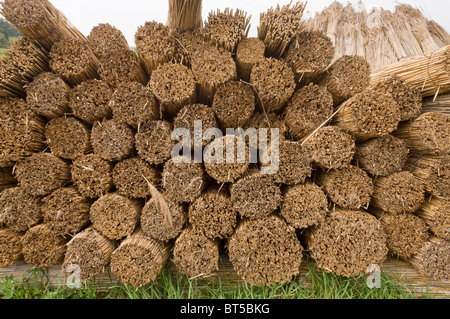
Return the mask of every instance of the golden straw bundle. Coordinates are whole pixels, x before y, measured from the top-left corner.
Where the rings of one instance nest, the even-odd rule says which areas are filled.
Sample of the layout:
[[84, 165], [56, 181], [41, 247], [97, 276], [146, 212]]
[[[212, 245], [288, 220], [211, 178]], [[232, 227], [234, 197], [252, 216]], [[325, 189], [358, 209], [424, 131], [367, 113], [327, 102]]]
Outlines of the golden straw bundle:
[[433, 198], [430, 200], [425, 202], [419, 210], [414, 213], [424, 220], [429, 227], [432, 233], [441, 238], [446, 240], [450, 240], [450, 200], [447, 196], [447, 198]]
[[201, 28], [202, 26], [202, 0], [169, 0], [169, 14], [167, 24], [170, 28], [175, 29], [180, 32]]
[[419, 252], [408, 260], [415, 269], [425, 276], [438, 280], [444, 280], [446, 281], [450, 280], [450, 242], [446, 240], [433, 236], [432, 235], [428, 242], [423, 246]]

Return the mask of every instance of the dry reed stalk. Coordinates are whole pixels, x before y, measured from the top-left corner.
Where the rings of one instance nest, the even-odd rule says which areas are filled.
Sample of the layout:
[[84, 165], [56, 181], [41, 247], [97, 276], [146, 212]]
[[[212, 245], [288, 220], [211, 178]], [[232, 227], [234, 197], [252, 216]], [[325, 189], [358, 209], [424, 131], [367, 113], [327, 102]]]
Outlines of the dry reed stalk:
[[36, 153], [17, 164], [15, 168], [16, 177], [21, 187], [34, 196], [47, 196], [55, 190], [68, 184], [71, 180], [70, 166], [67, 162], [49, 153]]
[[112, 116], [112, 112], [109, 106], [109, 101], [113, 93], [113, 92], [106, 82], [97, 79], [93, 79], [82, 83], [73, 88], [70, 95], [70, 103], [74, 116], [91, 125], [105, 118], [109, 118]]
[[82, 121], [73, 117], [59, 117], [51, 120], [47, 123], [45, 133], [46, 142], [52, 154], [58, 157], [65, 159], [74, 160], [78, 157], [89, 153], [92, 151], [91, 142], [91, 127]]
[[287, 141], [281, 141], [279, 147], [279, 160], [277, 163], [276, 158], [272, 165], [276, 165], [278, 167], [278, 171], [274, 174], [274, 178], [277, 183], [288, 185], [292, 185], [301, 184], [305, 182], [307, 178], [311, 176], [312, 172], [312, 160], [311, 155], [301, 144], [285, 140]]
[[125, 37], [121, 31], [107, 23], [103, 24], [99, 24], [93, 28], [87, 38], [88, 44], [92, 51], [100, 60], [106, 55], [112, 52], [116, 51], [120, 51], [129, 50], [129, 46], [127, 41]]
[[49, 53], [50, 60], [49, 63], [51, 69], [56, 73], [62, 76], [65, 81], [73, 87], [89, 80], [98, 78], [97, 70], [98, 70], [100, 62], [91, 50], [85, 40], [64, 39], [66, 40], [61, 40], [55, 43]]
[[410, 85], [420, 90], [423, 97], [436, 96], [450, 91], [450, 45], [435, 51], [412, 57], [406, 58], [396, 63], [377, 70], [370, 75], [370, 82], [373, 84], [380, 82], [392, 75], [397, 75]]
[[301, 86], [307, 85], [311, 82], [314, 82], [328, 67], [332, 62], [335, 52], [335, 48], [329, 37], [320, 31], [305, 31], [298, 34], [288, 48], [284, 55], [285, 60], [295, 73], [297, 83]]
[[138, 229], [129, 237], [125, 239], [115, 251], [111, 254], [111, 272], [124, 283], [138, 287], [143, 286], [155, 280], [168, 260], [170, 255], [170, 244], [161, 242], [145, 235], [141, 229]]
[[408, 260], [412, 266], [425, 276], [438, 280], [442, 280], [446, 281], [450, 280], [450, 242], [446, 240], [433, 236], [431, 236], [428, 242], [423, 246], [419, 252]]
[[249, 83], [250, 79], [251, 72], [256, 63], [262, 60], [266, 57], [264, 56], [266, 47], [264, 42], [258, 38], [247, 38], [240, 41], [238, 45], [236, 51], [236, 59], [238, 78]]
[[24, 100], [16, 98], [0, 98], [0, 167], [7, 167], [14, 166], [14, 163], [22, 160], [36, 152], [42, 151], [45, 147], [45, 139], [44, 135], [45, 127], [45, 119], [37, 115], [29, 109], [27, 104]]
[[450, 154], [450, 143], [448, 143], [450, 135], [450, 115], [447, 115], [437, 112], [423, 114], [414, 121], [400, 125], [397, 130], [393, 134], [406, 142], [407, 147], [417, 153], [424, 155], [446, 155]]
[[280, 208], [280, 214], [286, 221], [289, 225], [297, 229], [305, 229], [314, 226], [316, 226], [323, 222], [328, 212], [328, 200], [326, 195], [318, 185], [310, 182], [287, 187], [283, 189], [283, 196]]
[[110, 262], [112, 253], [116, 247], [116, 243], [97, 232], [93, 227], [90, 227], [74, 236], [67, 245], [67, 249], [62, 269], [65, 273], [70, 269], [71, 265], [77, 265], [80, 269], [80, 280], [86, 282], [95, 278], [95, 277], [104, 273], [106, 267]]
[[13, 167], [6, 167], [4, 168], [0, 168], [0, 192], [5, 189], [13, 187], [18, 184], [14, 174], [13, 173]]
[[422, 113], [438, 112], [443, 113], [447, 115], [450, 115], [450, 92], [449, 94], [445, 94], [434, 97], [427, 98], [423, 100], [423, 104]]
[[349, 165], [341, 168], [327, 171], [318, 171], [315, 176], [315, 182], [320, 185], [333, 203], [342, 208], [355, 210], [368, 207], [374, 190], [373, 182], [366, 172], [355, 166]]
[[374, 181], [374, 190], [371, 203], [372, 207], [380, 209], [391, 214], [403, 214], [412, 213], [419, 209], [425, 200], [425, 191], [423, 183], [412, 175], [410, 172], [405, 171], [401, 172], [395, 173], [385, 177], [377, 177]]
[[59, 235], [47, 224], [40, 224], [28, 230], [22, 238], [23, 247], [22, 251], [25, 263], [37, 268], [49, 268], [59, 263], [64, 257], [66, 250], [66, 245], [68, 241], [63, 237]]
[[212, 240], [229, 238], [233, 233], [237, 223], [237, 211], [233, 208], [228, 191], [217, 187], [209, 187], [206, 191], [189, 206], [188, 217], [190, 225], [196, 230], [204, 234], [208, 238]]
[[191, 227], [187, 227], [180, 235], [175, 242], [173, 250], [173, 264], [178, 272], [191, 278], [205, 278], [213, 276], [215, 272], [219, 270], [219, 251], [220, 241], [207, 238], [203, 233], [198, 231]]
[[157, 168], [152, 166], [142, 159], [137, 157], [124, 160], [116, 164], [113, 170], [113, 180], [119, 194], [129, 198], [145, 198], [151, 195], [147, 182], [149, 182], [153, 185], [159, 185], [161, 180], [161, 174]]
[[293, 6], [291, 1], [290, 3], [280, 8], [278, 4], [276, 8], [271, 8], [265, 13], [261, 13], [260, 20], [260, 25], [258, 28], [258, 38], [264, 41], [266, 45], [266, 54], [275, 58], [280, 58], [294, 38], [303, 28], [302, 18], [306, 4], [301, 2], [297, 2]]
[[236, 9], [234, 13], [232, 9], [226, 8], [222, 13], [218, 8], [217, 12], [210, 12], [204, 27], [204, 32], [205, 36], [211, 45], [223, 48], [231, 52], [236, 52], [237, 47], [240, 42], [247, 37], [250, 27], [251, 16], [247, 17], [247, 13], [242, 10]]
[[104, 236], [112, 240], [120, 240], [131, 235], [135, 230], [139, 223], [143, 204], [140, 200], [133, 199], [129, 199], [117, 193], [112, 193], [103, 196], [93, 203], [90, 210], [90, 219], [94, 228]]
[[355, 159], [359, 167], [361, 168], [370, 174], [376, 176], [387, 176], [403, 170], [409, 154], [409, 150], [403, 140], [387, 134], [386, 136], [372, 139], [356, 145], [356, 150]]
[[302, 255], [303, 249], [293, 227], [289, 226], [283, 219], [275, 215], [271, 215], [262, 219], [248, 220], [242, 220], [234, 233], [227, 242], [227, 246], [230, 260], [237, 274], [248, 284], [259, 286], [272, 286], [292, 281], [292, 277], [298, 274], [302, 260]]
[[79, 192], [84, 196], [90, 198], [98, 198], [111, 191], [114, 187], [112, 176], [113, 164], [110, 163], [104, 160], [99, 156], [95, 154], [90, 154], [79, 157], [73, 163], [71, 172], [74, 185], [77, 186]]
[[352, 211], [339, 208], [331, 211], [322, 223], [305, 233], [305, 239], [307, 246], [312, 258], [316, 261], [316, 266], [336, 275], [347, 277], [360, 275], [365, 272], [368, 267], [373, 264], [378, 265], [382, 265], [386, 259], [388, 254], [388, 248], [386, 245], [386, 236], [381, 223], [375, 217], [364, 211]]
[[272, 58], [267, 58], [256, 63], [252, 70], [250, 77], [250, 82], [256, 92], [258, 106], [265, 112], [276, 112], [281, 111], [292, 96], [294, 94], [296, 86], [294, 74], [292, 70], [284, 60], [279, 60]]
[[450, 240], [450, 200], [447, 196], [442, 198], [431, 198], [430, 200], [426, 200], [419, 210], [417, 210], [414, 214], [424, 220], [429, 227], [431, 232], [435, 235], [441, 238], [446, 240]]
[[0, 229], [0, 268], [5, 268], [13, 265], [21, 259], [22, 255], [22, 243], [21, 239], [23, 235], [22, 233], [19, 233], [7, 228], [3, 229]]
[[49, 224], [54, 231], [58, 234], [64, 236], [68, 235], [73, 236], [78, 233], [90, 223], [90, 219], [89, 215], [92, 202], [93, 201], [82, 196], [75, 187], [62, 188], [58, 189], [48, 196], [42, 199], [42, 210], [44, 223]]
[[159, 165], [164, 163], [171, 158], [172, 150], [176, 143], [171, 138], [173, 127], [172, 123], [162, 120], [151, 120], [143, 123], [139, 128], [136, 137], [135, 145], [139, 156], [140, 157], [152, 165]]
[[184, 32], [190, 30], [197, 29], [201, 29], [203, 24], [202, 17], [202, 0], [169, 0], [169, 12], [168, 17], [167, 26], [180, 32]]
[[175, 54], [176, 46], [176, 41], [173, 32], [167, 27], [161, 23], [157, 23], [155, 20], [151, 22], [146, 22], [143, 26], [139, 27], [135, 35], [136, 50], [140, 59], [145, 66], [148, 75], [151, 76], [152, 72], [161, 64], [171, 61]]
[[198, 50], [202, 50], [209, 46], [204, 35], [203, 30], [198, 29], [194, 29], [194, 30], [182, 32], [175, 32], [176, 44], [176, 51], [173, 60], [176, 63], [182, 63], [191, 69], [192, 63], [192, 56], [194, 52]]
[[435, 43], [440, 47], [450, 45], [450, 36], [448, 32], [441, 26], [433, 20], [429, 20], [427, 23], [428, 30], [433, 38]]
[[54, 7], [49, 0], [3, 0], [0, 12], [2, 15], [26, 36], [33, 39], [49, 50], [54, 43], [62, 39], [66, 39], [85, 40], [84, 35], [74, 27], [72, 23], [65, 17], [63, 13]]

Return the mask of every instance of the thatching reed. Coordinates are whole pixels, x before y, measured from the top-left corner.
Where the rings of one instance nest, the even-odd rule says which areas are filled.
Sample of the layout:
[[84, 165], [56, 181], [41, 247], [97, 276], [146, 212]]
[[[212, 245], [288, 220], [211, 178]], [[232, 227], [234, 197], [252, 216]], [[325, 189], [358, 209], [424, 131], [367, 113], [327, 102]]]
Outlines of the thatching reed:
[[196, 29], [200, 29], [203, 25], [202, 16], [202, 0], [169, 0], [169, 14], [167, 24], [170, 28], [174, 29], [180, 32], [184, 32], [190, 30]]
[[166, 63], [157, 67], [152, 74], [149, 85], [156, 97], [160, 103], [161, 111], [166, 118], [173, 119], [183, 107], [183, 106], [195, 103], [197, 98], [196, 85], [192, 71], [182, 64]]
[[91, 125], [105, 118], [109, 118], [112, 116], [112, 112], [109, 106], [109, 101], [113, 92], [106, 82], [96, 79], [81, 83], [72, 89], [70, 96], [70, 103], [74, 116]]
[[78, 119], [73, 117], [59, 117], [53, 119], [47, 123], [45, 133], [46, 142], [52, 154], [58, 157], [65, 159], [74, 160], [78, 157], [89, 153], [92, 151], [91, 140], [91, 128], [89, 125]]
[[346, 209], [355, 210], [369, 206], [374, 189], [374, 185], [372, 179], [367, 174], [367, 173], [358, 167], [350, 165], [341, 168], [327, 171], [319, 171], [315, 176], [315, 182], [320, 185], [333, 203], [340, 207]]
[[287, 187], [283, 189], [283, 193], [282, 202], [280, 208], [280, 214], [286, 221], [289, 225], [297, 229], [305, 229], [314, 226], [316, 226], [323, 222], [328, 212], [328, 200], [326, 195], [318, 185], [310, 182]]
[[412, 175], [410, 172], [405, 171], [401, 172], [395, 173], [385, 177], [377, 177], [374, 181], [374, 190], [372, 198], [371, 206], [382, 210], [391, 214], [397, 214], [412, 213], [419, 209], [425, 200], [425, 191], [423, 183]]
[[198, 101], [211, 106], [212, 101], [218, 86], [228, 81], [236, 80], [237, 76], [237, 71], [236, 64], [230, 53], [224, 50], [220, 50], [214, 47], [209, 47], [195, 51], [192, 55], [192, 69], [197, 85], [197, 89]]
[[24, 232], [41, 222], [42, 218], [41, 202], [40, 198], [32, 196], [21, 187], [16, 187], [3, 190], [0, 194], [0, 221], [13, 231], [18, 232]]
[[73, 26], [73, 24], [66, 18], [62, 12], [58, 10], [51, 4], [49, 0], [3, 0], [0, 12], [4, 17], [26, 36], [33, 39], [42, 45], [49, 51], [53, 44], [61, 39], [67, 39], [86, 40], [81, 32]]
[[173, 127], [171, 123], [163, 120], [151, 120], [143, 123], [140, 127], [135, 137], [135, 145], [139, 156], [150, 164], [155, 165], [163, 164], [171, 157], [172, 149], [175, 145], [175, 143], [171, 138]]
[[236, 51], [236, 62], [237, 68], [238, 78], [244, 81], [249, 82], [252, 69], [257, 62], [264, 60], [265, 56], [265, 51], [266, 47], [264, 42], [258, 38], [248, 38], [241, 40], [238, 45]]
[[267, 129], [267, 136], [258, 134], [258, 147], [260, 150], [265, 148], [266, 146], [270, 147], [271, 145], [272, 135], [271, 128], [278, 129], [278, 137], [280, 142], [285, 140], [288, 130], [284, 119], [280, 115], [273, 113], [267, 113], [255, 112], [250, 118], [246, 125], [245, 125], [244, 129], [249, 129], [253, 128], [257, 130], [262, 129]]
[[248, 284], [260, 286], [271, 286], [284, 283], [291, 281], [292, 277], [298, 274], [302, 260], [302, 255], [303, 249], [293, 227], [287, 225], [283, 219], [275, 215], [271, 215], [262, 219], [248, 220], [241, 221], [236, 230], [229, 240], [227, 246], [230, 260], [234, 269], [241, 278]]
[[49, 153], [35, 153], [16, 165], [15, 171], [16, 177], [21, 187], [34, 196], [44, 196], [48, 195], [57, 189], [68, 184], [71, 180], [71, 172], [69, 164], [65, 161]]
[[17, 183], [17, 181], [13, 173], [13, 167], [7, 167], [3, 168], [0, 168], [0, 192], [5, 189], [8, 188], [14, 187]]
[[49, 53], [50, 60], [49, 63], [51, 69], [56, 73], [62, 76], [65, 81], [72, 86], [72, 87], [87, 81], [99, 77], [97, 72], [99, 65], [99, 61], [89, 47], [86, 41], [70, 39], [64, 39], [55, 43]]
[[105, 56], [111, 52], [116, 51], [120, 51], [129, 50], [129, 46], [127, 41], [125, 37], [121, 31], [107, 23], [99, 24], [93, 28], [87, 38], [88, 44], [93, 53], [101, 60]]
[[152, 72], [161, 64], [167, 63], [174, 57], [176, 48], [176, 41], [173, 33], [170, 28], [161, 23], [157, 23], [155, 20], [151, 22], [147, 22], [142, 26], [139, 27], [135, 35], [136, 50], [140, 59], [145, 66], [148, 75], [151, 76]]
[[227, 190], [216, 188], [218, 187], [209, 187], [206, 191], [189, 206], [188, 217], [190, 225], [196, 230], [204, 234], [208, 238], [212, 240], [221, 239], [225, 239], [231, 236], [233, 233], [237, 223], [237, 212], [234, 208], [230, 200], [230, 196]]
[[0, 268], [5, 268], [10, 266], [14, 264], [20, 260], [22, 256], [22, 244], [21, 239], [23, 234], [13, 231], [7, 228], [3, 229], [0, 229]]
[[267, 58], [256, 63], [252, 70], [250, 77], [250, 82], [254, 88], [258, 97], [257, 102], [259, 107], [265, 112], [277, 112], [283, 109], [286, 104], [294, 93], [296, 86], [294, 74], [291, 68], [283, 60], [279, 60], [272, 58]]
[[296, 81], [301, 87], [315, 81], [326, 70], [333, 60], [335, 52], [335, 48], [330, 38], [320, 31], [304, 31], [295, 36], [293, 41], [285, 52], [284, 57], [289, 66], [293, 69], [296, 77]]
[[77, 265], [80, 269], [80, 280], [86, 282], [93, 279], [97, 276], [103, 274], [106, 266], [110, 263], [112, 253], [116, 247], [115, 241], [110, 240], [96, 231], [93, 227], [89, 227], [72, 238], [67, 245], [67, 249], [62, 269], [65, 273], [71, 265]]
[[431, 236], [428, 242], [423, 246], [419, 252], [408, 260], [414, 268], [418, 270], [422, 274], [427, 277], [434, 278], [432, 279], [446, 281], [450, 280], [450, 271], [449, 267], [450, 261], [450, 241], [445, 240], [434, 236]]
[[109, 102], [109, 107], [112, 109], [113, 117], [119, 119], [129, 125], [137, 129], [141, 126], [142, 123], [152, 120], [156, 120], [160, 118], [160, 108], [156, 98], [149, 87], [137, 82], [121, 83], [114, 91]]
[[313, 162], [313, 166], [325, 169], [338, 169], [344, 166], [350, 165], [356, 152], [355, 140], [352, 135], [340, 128], [335, 126], [325, 126], [319, 129], [308, 138], [304, 140], [303, 146], [305, 149], [311, 156]]
[[278, 171], [274, 174], [274, 178], [277, 183], [292, 185], [301, 184], [305, 182], [307, 178], [311, 176], [312, 170], [312, 160], [311, 156], [301, 144], [288, 141], [281, 141], [279, 147], [279, 160], [277, 163], [276, 158], [272, 165], [278, 165]]
[[423, 155], [427, 154], [432, 155], [446, 155], [450, 154], [450, 143], [448, 143], [450, 135], [450, 115], [446, 115], [438, 112], [433, 112], [420, 115], [417, 119], [411, 122], [400, 125], [397, 131], [393, 134], [406, 142], [407, 147], [415, 152]]
[[447, 197], [443, 198], [434, 198], [425, 201], [423, 205], [414, 213], [419, 217], [424, 220], [429, 227], [431, 232], [435, 235], [446, 240], [450, 240], [450, 199]]
[[264, 41], [266, 45], [266, 55], [276, 58], [280, 58], [294, 38], [303, 28], [302, 17], [306, 6], [303, 2], [298, 2], [291, 6], [292, 2], [280, 8], [278, 4], [276, 8], [271, 8], [265, 13], [261, 13], [260, 20], [260, 25], [258, 28], [258, 38]]
[[73, 187], [60, 188], [48, 196], [42, 199], [42, 210], [44, 223], [49, 224], [56, 233], [63, 236], [72, 236], [78, 233], [90, 223], [90, 208], [93, 201], [82, 196], [75, 187]]
[[203, 233], [198, 231], [191, 227], [187, 227], [176, 240], [173, 249], [173, 264], [178, 272], [191, 278], [204, 278], [211, 277], [215, 272], [219, 270], [219, 249], [220, 241], [218, 240], [214, 241], [206, 237]]
[[23, 247], [22, 251], [25, 263], [37, 268], [49, 268], [59, 263], [64, 257], [66, 250], [66, 245], [68, 241], [63, 236], [59, 235], [47, 224], [40, 224], [28, 230], [22, 238]]
[[440, 47], [447, 46], [445, 45], [450, 45], [450, 36], [444, 28], [434, 21], [430, 19], [427, 23], [428, 30], [433, 38], [436, 44]]
[[423, 104], [422, 113], [438, 112], [443, 113], [447, 115], [450, 115], [450, 93], [446, 94], [440, 95], [436, 97], [430, 97], [423, 100]]
[[209, 45], [204, 36], [203, 30], [196, 30], [181, 32], [175, 32], [176, 44], [176, 51], [173, 60], [176, 63], [182, 63], [191, 69], [192, 55], [195, 51], [203, 49]]
[[112, 253], [110, 266], [112, 274], [119, 278], [123, 283], [139, 287], [143, 286], [155, 280], [168, 260], [170, 255], [170, 245], [156, 240], [150, 237], [146, 236], [142, 230], [138, 229], [129, 237], [124, 240], [116, 250]]
[[33, 82], [32, 82], [26, 86], [27, 99], [28, 106], [37, 114], [45, 117], [51, 119], [62, 116], [71, 111], [69, 102], [70, 100], [70, 87], [60, 76], [50, 72], [44, 72], [34, 78]]
[[136, 157], [123, 160], [116, 164], [113, 170], [113, 182], [117, 189], [118, 194], [130, 198], [145, 198], [151, 195], [148, 185], [148, 182], [154, 185], [159, 185], [161, 180], [161, 174], [157, 168], [152, 166], [141, 158]]
[[77, 186], [79, 192], [84, 196], [90, 198], [98, 198], [110, 192], [114, 187], [112, 176], [113, 165], [96, 154], [87, 154], [89, 155], [81, 156], [74, 161], [71, 169], [72, 179], [75, 186]]
[[324, 221], [317, 226], [312, 228], [305, 236], [307, 247], [312, 257], [316, 262], [316, 266], [336, 275], [345, 277], [358, 276], [365, 272], [368, 267], [373, 264], [382, 265], [386, 259], [388, 254], [388, 249], [386, 245], [386, 236], [381, 223], [375, 217], [364, 211], [352, 211], [339, 208], [331, 211]]
[[361, 168], [370, 174], [376, 176], [387, 176], [400, 171], [404, 169], [408, 157], [409, 151], [404, 141], [391, 135], [385, 135], [387, 136], [372, 139], [362, 143], [359, 143], [356, 147], [355, 159], [359, 167]]
[[28, 108], [27, 104], [24, 100], [16, 98], [0, 98], [0, 167], [8, 167], [13, 166], [15, 162], [21, 161], [36, 152], [42, 151], [45, 147], [45, 139], [44, 135], [45, 127], [45, 122], [43, 118], [37, 115]]
[[217, 13], [213, 11], [209, 13], [208, 18], [204, 26], [204, 33], [207, 40], [214, 46], [223, 48], [231, 52], [235, 52], [239, 43], [240, 42], [247, 37], [249, 31], [251, 16], [247, 17], [247, 13], [241, 10], [237, 9], [233, 13], [233, 9], [226, 8], [222, 13], [218, 8]]

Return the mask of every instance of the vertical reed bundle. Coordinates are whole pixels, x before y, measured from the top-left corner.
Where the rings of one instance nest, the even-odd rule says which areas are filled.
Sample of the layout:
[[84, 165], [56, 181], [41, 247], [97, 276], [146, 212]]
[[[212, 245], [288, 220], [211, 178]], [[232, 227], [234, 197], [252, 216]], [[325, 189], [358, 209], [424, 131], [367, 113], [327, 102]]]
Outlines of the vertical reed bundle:
[[441, 238], [446, 240], [450, 240], [450, 200], [447, 196], [446, 198], [433, 198], [430, 200], [426, 200], [419, 210], [414, 213], [419, 217], [424, 220], [429, 227], [431, 232], [435, 235]]
[[92, 51], [100, 60], [106, 55], [114, 51], [120, 51], [129, 50], [129, 46], [127, 41], [125, 37], [121, 31], [107, 23], [103, 24], [99, 24], [93, 28], [87, 38], [88, 44]]
[[249, 83], [250, 79], [250, 75], [253, 68], [256, 63], [264, 59], [265, 51], [266, 47], [264, 42], [258, 38], [248, 38], [241, 40], [238, 45], [236, 51], [236, 59], [238, 78]]
[[10, 266], [14, 264], [19, 261], [22, 255], [22, 243], [21, 239], [23, 234], [19, 233], [7, 228], [3, 229], [0, 229], [0, 268], [5, 268]]
[[136, 138], [135, 144], [139, 157], [140, 157], [152, 165], [159, 165], [165, 163], [171, 156], [172, 150], [176, 143], [170, 138], [173, 130], [173, 125], [167, 121], [161, 120], [151, 120], [143, 123], [139, 128], [135, 138]]
[[429, 240], [421, 249], [417, 254], [409, 258], [409, 262], [422, 274], [425, 276], [430, 277], [436, 280], [442, 280], [446, 281], [450, 280], [450, 271], [449, 267], [450, 261], [450, 242], [446, 240], [433, 236], [431, 236]]
[[202, 28], [203, 23], [202, 18], [202, 0], [169, 0], [169, 12], [167, 24], [170, 28], [174, 29], [180, 32], [184, 32], [189, 30], [198, 29]]

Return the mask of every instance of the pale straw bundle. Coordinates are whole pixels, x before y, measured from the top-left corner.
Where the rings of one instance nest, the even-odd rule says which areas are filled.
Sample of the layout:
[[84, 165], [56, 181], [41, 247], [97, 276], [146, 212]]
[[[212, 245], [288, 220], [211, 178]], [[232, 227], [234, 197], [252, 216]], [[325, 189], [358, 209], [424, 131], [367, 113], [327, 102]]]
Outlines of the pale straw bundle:
[[201, 28], [203, 23], [202, 20], [202, 0], [169, 0], [169, 14], [167, 24], [170, 28], [175, 29], [180, 32]]

